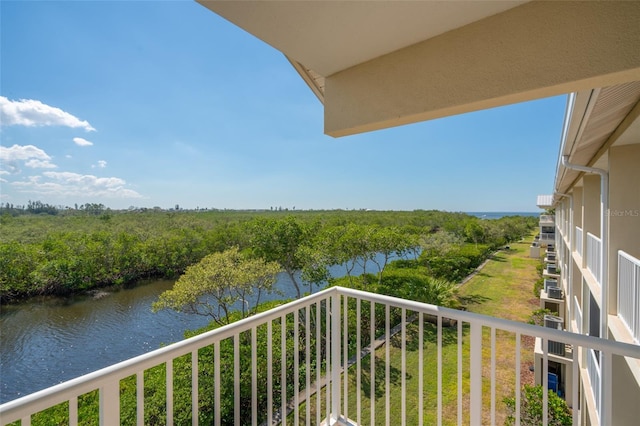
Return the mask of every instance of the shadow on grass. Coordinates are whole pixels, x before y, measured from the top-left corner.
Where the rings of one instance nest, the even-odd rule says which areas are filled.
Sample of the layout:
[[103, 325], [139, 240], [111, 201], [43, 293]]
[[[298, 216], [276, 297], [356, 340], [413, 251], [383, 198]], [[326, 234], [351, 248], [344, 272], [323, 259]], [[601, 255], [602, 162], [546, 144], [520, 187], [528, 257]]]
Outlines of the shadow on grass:
[[[375, 358], [375, 378], [374, 387], [375, 397], [379, 398], [385, 395], [385, 388], [386, 382], [385, 375], [386, 365], [384, 359], [377, 356]], [[362, 359], [361, 387], [364, 395], [370, 395], [371, 391], [371, 385], [370, 362], [371, 356], [368, 356]], [[401, 370], [393, 366], [390, 366], [390, 375], [389, 384], [398, 385], [401, 381]], [[411, 377], [407, 372], [407, 380], [411, 378]]]
[[469, 294], [471, 295], [467, 295], [463, 296], [459, 295], [458, 298], [460, 302], [463, 306], [476, 305], [481, 304], [490, 300], [492, 299], [488, 297], [480, 294]]

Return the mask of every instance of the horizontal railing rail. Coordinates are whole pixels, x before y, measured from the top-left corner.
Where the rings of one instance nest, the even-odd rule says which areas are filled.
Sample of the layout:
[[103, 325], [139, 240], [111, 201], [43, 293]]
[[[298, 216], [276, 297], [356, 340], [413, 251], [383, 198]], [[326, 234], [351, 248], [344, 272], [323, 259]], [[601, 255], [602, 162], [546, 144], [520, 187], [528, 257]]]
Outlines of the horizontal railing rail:
[[587, 268], [592, 274], [599, 285], [602, 285], [600, 276], [601, 272], [601, 249], [601, 239], [588, 232], [587, 235], [587, 264], [586, 262]]
[[628, 328], [636, 343], [640, 343], [640, 260], [621, 250], [618, 253], [618, 315]]
[[[332, 424], [348, 416], [358, 424], [371, 423], [425, 424], [449, 422], [449, 415], [464, 423], [496, 424], [505, 414], [501, 412], [504, 383], [498, 383], [505, 355], [511, 377], [511, 394], [515, 399], [515, 416], [519, 419], [521, 402], [522, 336], [543, 338], [542, 378], [548, 377], [547, 341], [562, 342], [573, 347], [574, 372], [579, 347], [601, 352], [601, 371], [609, 371], [612, 355], [640, 358], [640, 346], [623, 343], [350, 289], [334, 287], [271, 310], [10, 402], [0, 406], [0, 424], [4, 425], [21, 419], [24, 426], [37, 419], [37, 413], [59, 403], [68, 403], [68, 424], [78, 424], [79, 397], [98, 388], [100, 424], [120, 424], [123, 410], [131, 404], [135, 405], [134, 423], [146, 424], [147, 369], [165, 366], [163, 423], [172, 424], [177, 398], [186, 392], [191, 400], [191, 424], [287, 424], [319, 424], [325, 418]], [[135, 395], [125, 402], [121, 401], [123, 381], [132, 375], [136, 378]], [[611, 380], [603, 387], [601, 416], [611, 409]], [[565, 396], [574, 407], [578, 406], [578, 373], [573, 376], [573, 394]], [[498, 351], [497, 336], [501, 340], [511, 335], [512, 352]], [[183, 366], [174, 360], [185, 357], [190, 379], [180, 383]], [[202, 405], [205, 398], [211, 398], [212, 421], [205, 417]], [[233, 394], [231, 412], [225, 412], [220, 399]], [[458, 383], [453, 396], [443, 390], [446, 383]], [[435, 409], [429, 410], [425, 394], [436, 398]], [[544, 378], [543, 407], [548, 403], [547, 383]], [[543, 410], [543, 425], [549, 422], [547, 410]], [[399, 328], [398, 335], [392, 337], [393, 327]], [[202, 352], [211, 347], [214, 355]], [[362, 419], [364, 411], [369, 413], [369, 419]], [[205, 381], [213, 385], [204, 389]]]

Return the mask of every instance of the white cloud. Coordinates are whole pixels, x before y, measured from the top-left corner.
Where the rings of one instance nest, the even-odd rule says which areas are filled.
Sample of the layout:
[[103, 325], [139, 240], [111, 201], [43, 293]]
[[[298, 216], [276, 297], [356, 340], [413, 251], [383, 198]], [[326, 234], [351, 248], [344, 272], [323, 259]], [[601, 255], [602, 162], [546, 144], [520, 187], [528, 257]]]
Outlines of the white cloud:
[[56, 168], [57, 166], [51, 162], [51, 157], [44, 151], [36, 146], [30, 145], [23, 146], [15, 144], [10, 147], [4, 147], [0, 146], [0, 164], [3, 170], [0, 172], [3, 174], [16, 174], [20, 173], [19, 161], [24, 161], [25, 166], [33, 168]]
[[45, 160], [32, 159], [25, 162], [25, 166], [33, 168], [57, 168], [57, 166], [49, 161]]
[[71, 159], [73, 157], [69, 154], [67, 154], [66, 153], [65, 158]]
[[93, 144], [93, 142], [92, 142], [80, 137], [74, 137], [73, 140], [74, 143], [79, 146], [92, 146]]
[[8, 148], [0, 146], [0, 160], [5, 161], [27, 160], [32, 159], [46, 160], [50, 160], [51, 158], [46, 152], [32, 145], [21, 146], [21, 145], [14, 144], [13, 146]]
[[106, 168], [107, 164], [108, 163], [104, 160], [100, 160], [96, 163], [98, 164], [91, 165], [91, 168]]
[[87, 131], [96, 131], [86, 120], [81, 120], [73, 115], [59, 108], [47, 105], [38, 100], [22, 99], [15, 101], [10, 100], [6, 97], [0, 96], [0, 122], [4, 125], [20, 125], [29, 127], [52, 126], [62, 126], [74, 128], [81, 128]]
[[32, 176], [24, 181], [13, 182], [13, 185], [23, 192], [36, 193], [36, 194], [52, 196], [88, 196], [114, 198], [143, 198], [140, 194], [133, 190], [126, 188], [126, 181], [116, 177], [112, 177], [102, 178], [91, 175], [83, 175], [71, 172], [59, 172], [47, 171], [42, 173], [42, 176]]
[[0, 175], [7, 175], [11, 173], [9, 172], [4, 170], [0, 170]]

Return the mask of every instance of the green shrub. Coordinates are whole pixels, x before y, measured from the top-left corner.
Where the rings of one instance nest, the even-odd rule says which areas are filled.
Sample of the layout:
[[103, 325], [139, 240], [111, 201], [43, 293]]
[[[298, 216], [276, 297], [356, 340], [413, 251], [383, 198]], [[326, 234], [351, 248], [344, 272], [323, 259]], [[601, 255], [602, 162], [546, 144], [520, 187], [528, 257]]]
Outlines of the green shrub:
[[[522, 390], [521, 396], [520, 419], [521, 426], [537, 426], [543, 423], [543, 408], [542, 404], [543, 400], [543, 388], [540, 386], [533, 386], [525, 385]], [[572, 425], [572, 417], [571, 412], [565, 401], [552, 391], [548, 391], [548, 425], [553, 426], [568, 426]], [[505, 426], [511, 426], [515, 424], [515, 411], [516, 405], [515, 397], [504, 398], [507, 410], [507, 417], [505, 421]]]

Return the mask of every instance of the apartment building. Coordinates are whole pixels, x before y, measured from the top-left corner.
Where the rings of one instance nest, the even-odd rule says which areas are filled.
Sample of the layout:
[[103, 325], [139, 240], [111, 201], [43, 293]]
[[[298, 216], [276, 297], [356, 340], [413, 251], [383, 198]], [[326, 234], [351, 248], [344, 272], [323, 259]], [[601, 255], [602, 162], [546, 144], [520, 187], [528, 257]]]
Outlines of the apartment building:
[[[561, 292], [556, 300], [549, 297], [546, 284], [541, 293], [541, 307], [558, 306], [555, 311], [563, 327], [572, 332], [640, 345], [640, 81], [577, 92], [569, 96], [556, 173], [554, 195], [538, 198], [539, 208], [555, 208], [555, 255], [559, 271], [557, 285]], [[572, 356], [564, 353], [564, 344], [553, 356], [558, 368], [559, 383], [570, 383], [573, 370], [579, 372], [580, 393], [581, 424], [599, 424], [603, 382], [612, 381], [612, 425], [636, 425], [640, 414], [640, 363], [629, 358], [613, 357], [606, 365], [598, 352], [590, 349], [582, 351], [577, 357], [579, 368], [572, 370]], [[538, 359], [541, 352], [538, 344]]]

